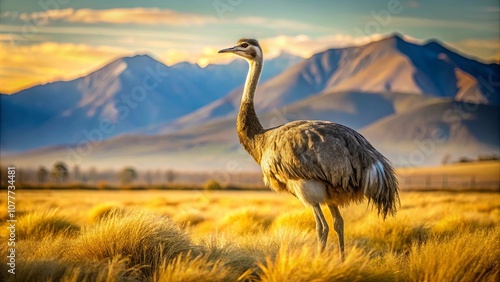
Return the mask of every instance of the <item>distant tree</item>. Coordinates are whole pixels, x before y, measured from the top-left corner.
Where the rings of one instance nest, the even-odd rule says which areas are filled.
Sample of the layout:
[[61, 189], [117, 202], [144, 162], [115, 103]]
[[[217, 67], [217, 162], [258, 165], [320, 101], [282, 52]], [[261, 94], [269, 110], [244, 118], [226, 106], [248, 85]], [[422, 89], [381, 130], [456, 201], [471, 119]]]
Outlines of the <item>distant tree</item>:
[[95, 167], [91, 167], [89, 170], [88, 174], [88, 178], [89, 182], [94, 183], [96, 183], [98, 176], [98, 175], [97, 171]]
[[51, 174], [52, 178], [55, 182], [62, 183], [67, 181], [69, 174], [66, 164], [65, 164], [62, 162], [56, 162], [58, 163], [54, 164]]
[[146, 182], [148, 185], [152, 185], [153, 180], [153, 176], [151, 172], [152, 171], [147, 171], [145, 174], [144, 178]]
[[473, 162], [474, 160], [470, 158], [466, 157], [461, 157], [458, 159], [458, 163], [466, 163]]
[[444, 155], [441, 162], [444, 166], [445, 165], [451, 163], [451, 155], [448, 153]]
[[167, 183], [170, 183], [174, 181], [175, 179], [175, 172], [172, 170], [167, 170], [165, 173], [165, 179]]
[[495, 155], [493, 154], [491, 155], [481, 155], [478, 157], [478, 161], [496, 161], [500, 160], [500, 156], [499, 155]]
[[161, 182], [162, 178], [162, 174], [160, 169], [157, 169], [153, 174], [153, 181], [157, 183], [160, 182]]
[[136, 171], [134, 168], [130, 167], [126, 167], [120, 172], [119, 176], [120, 180], [124, 185], [132, 183], [137, 177], [138, 176]]
[[37, 174], [37, 178], [38, 182], [42, 184], [46, 182], [47, 182], [49, 174], [48, 170], [44, 167], [42, 166], [38, 169]]
[[73, 168], [73, 175], [72, 179], [77, 182], [80, 182], [81, 180], [81, 174], [80, 169], [78, 165], [75, 165]]
[[203, 185], [205, 190], [221, 190], [222, 187], [221, 186], [217, 181], [213, 179], [209, 179]]

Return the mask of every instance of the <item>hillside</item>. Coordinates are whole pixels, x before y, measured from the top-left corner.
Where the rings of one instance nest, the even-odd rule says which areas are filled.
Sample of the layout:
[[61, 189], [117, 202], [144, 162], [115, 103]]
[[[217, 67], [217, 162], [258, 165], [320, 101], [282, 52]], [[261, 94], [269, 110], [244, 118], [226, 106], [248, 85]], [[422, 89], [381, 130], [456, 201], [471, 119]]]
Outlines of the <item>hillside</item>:
[[[496, 105], [500, 105], [500, 86], [487, 81], [500, 81], [500, 64], [484, 64], [464, 57], [449, 50], [434, 41], [421, 45], [404, 41], [398, 34], [385, 39], [362, 46], [327, 50], [299, 63], [261, 85], [258, 90], [255, 98], [256, 110], [262, 114], [275, 110], [315, 95], [341, 92], [392, 93], [405, 93], [433, 97], [452, 98], [453, 100]], [[237, 88], [228, 95], [210, 104], [159, 128], [158, 132], [169, 132], [223, 117], [235, 116], [238, 110], [242, 88]]]
[[[397, 165], [432, 165], [440, 163], [444, 155], [475, 157], [479, 154], [499, 154], [499, 105], [500, 90], [497, 85], [489, 85], [487, 81], [499, 81], [499, 64], [483, 64], [449, 50], [434, 41], [421, 45], [407, 42], [397, 35], [364, 46], [327, 50], [297, 63], [293, 57], [283, 55], [266, 63], [265, 69], [270, 69], [263, 79], [256, 95], [256, 110], [265, 128], [300, 119], [317, 119], [334, 121], [359, 130]], [[97, 129], [103, 117], [112, 117], [121, 93], [112, 89], [133, 89], [131, 82], [142, 77], [123, 60], [135, 61], [136, 57], [119, 60], [106, 66], [102, 75], [92, 74], [74, 81], [54, 83], [45, 87], [76, 84], [85, 85], [78, 96], [66, 95], [64, 99], [57, 99], [62, 92], [49, 97], [56, 101], [47, 108], [44, 101], [22, 93], [16, 94], [9, 103], [26, 96], [30, 97], [12, 109], [24, 108], [24, 119], [16, 120], [18, 136], [2, 137], [2, 148], [28, 148], [30, 144], [58, 144], [42, 148], [11, 154], [1, 160], [26, 165], [32, 165], [63, 160], [85, 166], [115, 167], [127, 164], [145, 167], [174, 167], [178, 169], [207, 170], [259, 170], [239, 145], [234, 126], [241, 95], [241, 88], [247, 68], [246, 63], [240, 60], [225, 66], [208, 66], [204, 70], [195, 65], [184, 64], [168, 67], [160, 65], [160, 69], [169, 73], [159, 86], [165, 87], [163, 91], [154, 92], [108, 135], [104, 136], [102, 142], [82, 138], [82, 130]], [[227, 92], [225, 96], [212, 88], [222, 88], [215, 81], [225, 80]], [[433, 143], [432, 150], [423, 152], [422, 145]], [[63, 106], [72, 103], [78, 105], [68, 110]], [[56, 117], [51, 116], [48, 108], [55, 108]], [[150, 58], [139, 57], [147, 61], [159, 63]], [[2, 134], [6, 123], [2, 118]]]
[[407, 166], [417, 166], [429, 164], [439, 164], [445, 155], [450, 155], [455, 158], [464, 157], [476, 158], [480, 155], [499, 155], [500, 135], [498, 129], [500, 125], [500, 108], [495, 106], [479, 104], [470, 104], [462, 102], [444, 100], [425, 104], [385, 118], [364, 128], [361, 133], [380, 149], [385, 155], [398, 165]]
[[[247, 70], [246, 62], [234, 61], [227, 65], [210, 65], [204, 68], [192, 64], [182, 63], [169, 67], [146, 55], [137, 55], [118, 59], [85, 76], [69, 81], [61, 81], [33, 87], [11, 95], [1, 95], [1, 151], [16, 151], [36, 148], [44, 146], [80, 142], [97, 130], [101, 131], [102, 137], [96, 139], [107, 139], [120, 134], [143, 130], [156, 124], [168, 122], [208, 104], [225, 95], [232, 89], [243, 83]], [[287, 54], [280, 56], [267, 62], [270, 66], [263, 75], [263, 81], [273, 76], [301, 59]], [[111, 129], [107, 130], [108, 124]]]

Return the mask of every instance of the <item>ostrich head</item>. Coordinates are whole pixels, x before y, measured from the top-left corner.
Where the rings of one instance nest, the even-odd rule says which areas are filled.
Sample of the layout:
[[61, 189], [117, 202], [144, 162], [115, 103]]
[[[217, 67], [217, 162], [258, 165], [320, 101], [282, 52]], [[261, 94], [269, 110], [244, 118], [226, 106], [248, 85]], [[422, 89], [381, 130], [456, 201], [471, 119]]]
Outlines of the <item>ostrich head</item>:
[[249, 61], [262, 61], [262, 50], [257, 40], [251, 39], [241, 38], [234, 47], [232, 47], [220, 50], [218, 53], [233, 53], [242, 57]]

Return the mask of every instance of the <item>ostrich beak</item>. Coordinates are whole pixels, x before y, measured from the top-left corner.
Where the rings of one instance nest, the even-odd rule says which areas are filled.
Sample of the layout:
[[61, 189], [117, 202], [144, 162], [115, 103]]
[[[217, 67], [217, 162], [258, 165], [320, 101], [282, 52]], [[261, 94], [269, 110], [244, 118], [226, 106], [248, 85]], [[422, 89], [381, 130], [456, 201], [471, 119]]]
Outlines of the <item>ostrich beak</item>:
[[232, 53], [236, 51], [237, 51], [237, 46], [233, 46], [235, 47], [232, 47], [224, 49], [218, 51], [218, 53]]

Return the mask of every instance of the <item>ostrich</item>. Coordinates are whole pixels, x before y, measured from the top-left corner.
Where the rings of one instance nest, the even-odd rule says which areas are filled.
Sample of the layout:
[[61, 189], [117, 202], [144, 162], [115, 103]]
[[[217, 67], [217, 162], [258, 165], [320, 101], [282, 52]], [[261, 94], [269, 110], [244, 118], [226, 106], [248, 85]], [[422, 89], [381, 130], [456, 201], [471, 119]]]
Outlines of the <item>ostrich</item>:
[[316, 229], [320, 251], [324, 251], [327, 241], [329, 228], [319, 204], [326, 204], [334, 219], [334, 229], [337, 234], [341, 260], [345, 258], [344, 243], [344, 223], [339, 208], [353, 202], [359, 203], [366, 197], [378, 210], [378, 214], [385, 219], [388, 214], [394, 215], [399, 202], [398, 185], [393, 168], [387, 159], [380, 153], [360, 134], [351, 128], [333, 122], [304, 120], [291, 122], [274, 128], [264, 129], [259, 121], [254, 108], [254, 97], [263, 66], [263, 53], [257, 40], [243, 38], [238, 41], [236, 46], [220, 50], [219, 53], [233, 53], [246, 59], [249, 64], [249, 69], [244, 88], [236, 126], [240, 142], [246, 150], [261, 167], [266, 185], [276, 192], [289, 192], [301, 201], [304, 205], [312, 207], [316, 223]]

